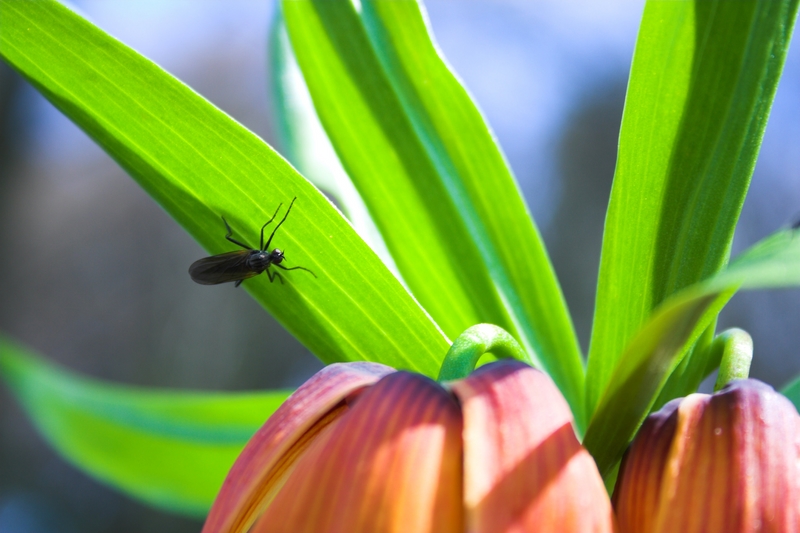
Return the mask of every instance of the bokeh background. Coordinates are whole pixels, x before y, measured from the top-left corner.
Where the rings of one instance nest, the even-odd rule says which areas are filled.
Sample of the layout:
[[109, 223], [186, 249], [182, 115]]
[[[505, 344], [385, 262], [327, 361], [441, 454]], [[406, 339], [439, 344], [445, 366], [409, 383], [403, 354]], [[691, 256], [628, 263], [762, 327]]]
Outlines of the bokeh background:
[[[192, 283], [185, 270], [204, 253], [109, 157], [5, 65], [0, 63], [0, 330], [54, 360], [82, 373], [116, 382], [148, 386], [210, 390], [244, 390], [298, 385], [321, 366], [314, 357], [241, 290], [229, 286], [205, 287]], [[584, 349], [588, 343], [605, 211], [614, 170], [616, 146], [628, 72], [643, 0], [619, 0], [597, 3], [590, 0], [430, 0], [426, 2], [434, 33], [445, 55], [479, 103], [503, 147], [551, 253]], [[140, 1], [80, 0], [75, 6], [103, 29], [155, 61], [274, 146], [276, 142], [269, 92], [267, 34], [275, 6], [273, 0], [164, 0]], [[201, 523], [151, 509], [91, 479], [61, 460], [39, 437], [6, 389], [0, 384], [0, 533], [200, 531]], [[751, 188], [736, 235], [734, 253], [794, 220], [800, 209], [800, 52], [796, 43], [790, 51]], [[778, 387], [800, 371], [800, 290], [738, 294], [722, 315], [719, 327], [743, 326], [756, 341], [752, 375]]]

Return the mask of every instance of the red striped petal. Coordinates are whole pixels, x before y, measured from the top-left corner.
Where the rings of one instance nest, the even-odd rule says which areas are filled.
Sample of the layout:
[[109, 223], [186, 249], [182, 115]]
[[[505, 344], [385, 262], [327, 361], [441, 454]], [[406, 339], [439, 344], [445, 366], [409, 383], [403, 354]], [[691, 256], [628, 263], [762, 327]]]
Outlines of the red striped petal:
[[442, 533], [463, 531], [461, 495], [461, 419], [458, 405], [451, 395], [436, 383], [420, 375], [398, 372], [385, 377], [361, 394], [348, 412], [341, 417], [335, 427], [315, 440], [254, 528], [252, 533]]
[[348, 409], [344, 401], [350, 395], [377, 382], [381, 378], [395, 371], [389, 367], [373, 363], [362, 362], [329, 365], [305, 382], [267, 421], [248, 443], [228, 474], [209, 514], [202, 533], [241, 532], [247, 531], [259, 515], [268, 505], [275, 492], [300, 456], [305, 452], [312, 441], [335, 421], [339, 419]]
[[731, 533], [764, 532], [800, 532], [800, 417], [790, 402], [769, 387], [754, 380], [740, 380], [714, 395], [691, 395], [654, 416], [667, 431], [657, 431], [658, 423], [644, 425], [625, 457], [614, 499], [622, 531]]
[[506, 360], [483, 366], [467, 378], [449, 385], [461, 401], [464, 420], [464, 490], [466, 521], [466, 531], [483, 533], [530, 532], [614, 532], [614, 520], [609, 499], [594, 461], [576, 439], [572, 426], [572, 416], [567, 404], [556, 387], [546, 375], [519, 362]]
[[[613, 500], [619, 526], [621, 531], [654, 531], [655, 519], [659, 505], [659, 491], [652, 488], [661, 486], [664, 473], [663, 466], [667, 463], [673, 438], [677, 425], [677, 417], [672, 415], [679, 408], [680, 400], [672, 400], [659, 411], [649, 416], [643, 424], [630, 450], [623, 460], [616, 486]], [[645, 487], [651, 487], [647, 490], [640, 490]], [[634, 452], [634, 448], [641, 451]]]

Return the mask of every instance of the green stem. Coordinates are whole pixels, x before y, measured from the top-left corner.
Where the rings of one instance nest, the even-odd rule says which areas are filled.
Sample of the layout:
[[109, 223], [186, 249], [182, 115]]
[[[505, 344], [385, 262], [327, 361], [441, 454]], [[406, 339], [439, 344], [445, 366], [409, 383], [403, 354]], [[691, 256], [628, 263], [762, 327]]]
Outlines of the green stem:
[[513, 358], [533, 366], [528, 355], [511, 335], [500, 327], [489, 324], [478, 324], [467, 329], [454, 341], [443, 361], [438, 378], [438, 382], [451, 381], [467, 377], [474, 369], [478, 361], [485, 353], [490, 352], [498, 358]]
[[713, 344], [721, 344], [722, 353], [719, 371], [714, 389], [715, 393], [720, 390], [731, 381], [738, 379], [745, 379], [749, 377], [749, 371], [753, 353], [753, 342], [751, 336], [745, 331], [737, 328], [733, 328], [723, 332], [715, 339]]

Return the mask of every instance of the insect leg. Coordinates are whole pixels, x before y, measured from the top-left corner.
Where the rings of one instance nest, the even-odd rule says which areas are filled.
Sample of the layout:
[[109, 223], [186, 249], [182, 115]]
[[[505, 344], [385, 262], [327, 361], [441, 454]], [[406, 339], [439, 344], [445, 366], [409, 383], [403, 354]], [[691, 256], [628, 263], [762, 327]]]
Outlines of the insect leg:
[[236, 288], [238, 288], [239, 284], [240, 286], [244, 280], [240, 280], [236, 281], [236, 282], [234, 286]]
[[277, 267], [287, 271], [300, 269], [306, 271], [310, 273], [316, 278], [317, 278], [316, 274], [312, 271], [311, 270], [301, 266], [298, 266], [289, 268], [285, 267], [279, 264], [275, 264], [273, 265]]
[[297, 197], [294, 197], [287, 211], [282, 219], [276, 226], [273, 230], [266, 244], [261, 250], [267, 251], [269, 247], [272, 239], [274, 235], [277, 230], [283, 223], [286, 219]]
[[223, 216], [222, 218], [228, 231], [225, 238], [231, 242], [247, 250], [253, 250], [253, 248], [233, 238], [232, 239], [232, 235], [233, 231]]
[[263, 239], [265, 227], [273, 221], [276, 216], [282, 205], [282, 203], [281, 202], [272, 217], [263, 225], [261, 229], [260, 240], [260, 248], [258, 249], [264, 250], [264, 239]]
[[270, 271], [268, 268], [266, 271], [270, 280], [271, 284], [276, 276], [280, 281], [282, 285], [284, 283], [282, 276], [279, 273]]

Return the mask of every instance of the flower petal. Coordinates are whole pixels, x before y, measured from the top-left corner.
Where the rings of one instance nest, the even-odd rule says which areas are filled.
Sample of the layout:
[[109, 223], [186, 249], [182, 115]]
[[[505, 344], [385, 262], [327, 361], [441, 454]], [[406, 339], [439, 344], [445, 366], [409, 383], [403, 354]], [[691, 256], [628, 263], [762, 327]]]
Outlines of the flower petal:
[[333, 422], [341, 417], [348, 409], [344, 401], [349, 396], [375, 383], [381, 378], [396, 371], [388, 366], [365, 362], [333, 364], [324, 368], [307, 381], [269, 418], [261, 429], [254, 435], [236, 461], [225, 480], [205, 523], [202, 533], [231, 532], [246, 532], [258, 516], [269, 503], [271, 497], [292, 465], [307, 449], [311, 441]]
[[253, 529], [253, 533], [426, 533], [462, 532], [461, 441], [461, 419], [458, 405], [452, 396], [434, 381], [420, 375], [398, 372], [386, 377], [362, 393], [351, 408], [331, 430], [319, 436], [289, 476], [280, 491]]
[[614, 520], [609, 499], [593, 459], [577, 440], [572, 425], [572, 415], [566, 402], [552, 381], [545, 374], [517, 361], [503, 360], [481, 367], [468, 378], [449, 384], [461, 402], [464, 420], [464, 488], [466, 531], [483, 533], [518, 532], [601, 532], [614, 531]]
[[[642, 425], [629, 451], [623, 459], [613, 498], [614, 506], [621, 531], [654, 531], [654, 524], [659, 504], [658, 496], [660, 491], [654, 488], [660, 487], [663, 479], [664, 471], [663, 465], [667, 463], [671, 449], [672, 439], [676, 430], [677, 417], [672, 414], [677, 411], [682, 400], [674, 400], [664, 405], [657, 413], [651, 414]], [[633, 454], [633, 447], [641, 451]], [[627, 527], [636, 523], [634, 529]], [[630, 490], [634, 485], [639, 488]]]
[[645, 423], [625, 456], [614, 497], [621, 531], [733, 533], [744, 532], [800, 532], [800, 416], [788, 400], [764, 384], [753, 380], [738, 380], [713, 396], [696, 394], [670, 404]]

